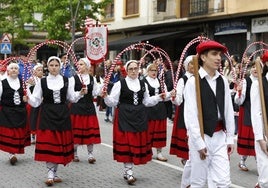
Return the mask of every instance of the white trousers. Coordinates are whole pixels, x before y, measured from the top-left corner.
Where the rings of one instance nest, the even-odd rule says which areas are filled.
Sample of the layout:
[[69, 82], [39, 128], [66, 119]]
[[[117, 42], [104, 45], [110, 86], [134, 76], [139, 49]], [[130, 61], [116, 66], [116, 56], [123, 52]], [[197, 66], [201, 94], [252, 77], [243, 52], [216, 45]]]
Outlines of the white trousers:
[[255, 147], [257, 163], [257, 168], [259, 176], [258, 177], [258, 182], [261, 188], [267, 188], [268, 186], [268, 157], [261, 149], [259, 143], [255, 141]]
[[223, 131], [219, 131], [214, 133], [212, 137], [207, 136], [209, 135], [204, 135], [204, 140], [206, 144], [207, 152], [208, 156], [205, 160], [201, 160], [199, 153], [195, 148], [193, 144], [196, 140], [192, 140], [189, 134], [189, 155], [191, 162], [191, 175], [190, 179], [191, 183], [191, 188], [199, 188], [206, 187], [209, 178], [209, 184], [214, 185], [218, 188], [226, 188], [230, 187], [231, 183], [230, 176], [230, 168], [229, 159], [227, 151], [227, 146], [225, 141], [226, 139], [226, 135]]

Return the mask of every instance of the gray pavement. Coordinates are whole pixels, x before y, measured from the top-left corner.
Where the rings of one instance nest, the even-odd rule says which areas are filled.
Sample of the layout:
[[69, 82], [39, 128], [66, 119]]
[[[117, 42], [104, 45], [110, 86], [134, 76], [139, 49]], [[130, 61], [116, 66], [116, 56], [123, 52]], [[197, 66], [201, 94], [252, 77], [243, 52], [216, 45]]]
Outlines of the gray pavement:
[[[181, 176], [183, 167], [180, 163], [180, 160], [176, 157], [168, 154], [172, 125], [170, 121], [168, 124], [168, 139], [167, 146], [163, 151], [164, 156], [168, 157], [168, 163], [160, 162], [154, 159], [146, 165], [134, 166], [134, 174], [137, 179], [136, 185], [132, 186], [127, 185], [122, 175], [123, 168], [123, 164], [113, 160], [112, 149], [112, 123], [108, 123], [104, 121], [105, 116], [104, 112], [98, 112], [101, 131], [102, 143], [94, 146], [94, 155], [97, 160], [95, 164], [89, 164], [87, 161], [87, 152], [86, 146], [80, 146], [78, 149], [78, 154], [80, 158], [80, 163], [71, 163], [66, 166], [59, 165], [58, 171], [58, 175], [63, 179], [62, 183], [53, 184], [53, 187], [78, 188], [86, 188], [90, 187], [99, 188], [119, 188], [123, 187], [152, 188], [169, 188], [180, 187]], [[35, 144], [26, 148], [25, 154], [17, 155], [18, 159], [18, 163], [14, 166], [9, 165], [8, 154], [4, 152], [0, 151], [0, 188], [39, 188], [46, 187], [44, 182], [48, 176], [44, 162], [38, 162], [34, 161], [34, 150]], [[257, 173], [255, 160], [252, 156], [246, 161], [250, 171], [244, 172], [238, 169], [239, 156], [235, 153], [231, 157], [232, 188], [249, 188], [253, 187], [257, 181]], [[154, 154], [157, 152], [153, 149]]]

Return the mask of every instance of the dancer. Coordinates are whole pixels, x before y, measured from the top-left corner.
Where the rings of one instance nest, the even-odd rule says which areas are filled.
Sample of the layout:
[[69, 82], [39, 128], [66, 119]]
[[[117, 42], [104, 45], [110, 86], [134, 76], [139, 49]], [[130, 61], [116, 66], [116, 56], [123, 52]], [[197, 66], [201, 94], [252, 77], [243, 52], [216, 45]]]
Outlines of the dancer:
[[186, 72], [185, 73], [182, 78], [179, 79], [176, 90], [177, 91], [175, 99], [172, 102], [177, 105], [174, 119], [172, 135], [170, 147], [170, 154], [175, 155], [183, 159], [181, 161], [184, 166], [189, 157], [188, 154], [189, 149], [188, 148], [188, 144], [187, 142], [188, 138], [183, 115], [184, 109], [184, 103], [183, 94], [186, 82], [192, 76], [194, 71], [193, 66], [193, 55], [189, 55], [184, 61], [183, 64]]
[[9, 153], [9, 160], [11, 165], [15, 165], [18, 160], [16, 154], [22, 154], [25, 152], [24, 149], [25, 148], [27, 139], [31, 135], [27, 135], [27, 125], [26, 127], [27, 117], [26, 105], [25, 103], [27, 100], [24, 94], [22, 80], [18, 78], [19, 72], [19, 67], [17, 63], [11, 62], [7, 67], [7, 77], [0, 82], [0, 99], [1, 103], [0, 114], [0, 150], [4, 151]]
[[55, 183], [60, 182], [63, 180], [57, 176], [57, 171], [58, 165], [61, 164], [66, 165], [74, 159], [74, 150], [73, 135], [72, 131], [70, 113], [67, 101], [76, 102], [87, 93], [87, 89], [83, 87], [80, 91], [72, 92], [73, 90], [69, 85], [69, 79], [60, 75], [60, 64], [61, 62], [59, 58], [55, 56], [51, 56], [47, 62], [49, 73], [47, 77], [41, 79], [35, 86], [32, 94], [28, 92], [28, 102], [33, 107], [37, 107], [41, 105], [40, 115], [38, 124], [38, 128], [36, 131], [36, 136], [35, 161], [45, 161], [47, 169], [47, 179], [45, 182], [48, 186], [52, 186]]
[[250, 70], [250, 75], [243, 80], [242, 83], [237, 86], [236, 93], [234, 100], [236, 104], [240, 106], [239, 109], [238, 129], [237, 150], [238, 154], [241, 155], [240, 161], [238, 165], [240, 169], [244, 171], [248, 171], [248, 169], [246, 165], [246, 160], [248, 156], [255, 156], [254, 140], [254, 136], [251, 119], [251, 112], [250, 107], [251, 109], [250, 91], [252, 83], [253, 82], [258, 79], [257, 78], [257, 72], [255, 64], [255, 60], [251, 65]]
[[[167, 124], [167, 110], [164, 101], [160, 102], [154, 106], [150, 107], [146, 107], [146, 109], [148, 116], [148, 128], [149, 138], [151, 142], [152, 147], [156, 148], [157, 154], [157, 155], [156, 159], [160, 161], [165, 162], [167, 161], [167, 158], [162, 155], [162, 148], [166, 146]], [[158, 73], [158, 68], [156, 64], [149, 64], [147, 68], [147, 75], [144, 80], [148, 87], [149, 92], [150, 96], [158, 95], [160, 93], [166, 92], [161, 90], [165, 89], [160, 87], [160, 82], [157, 77]]]
[[[198, 56], [198, 63], [201, 67], [194, 77], [189, 78], [185, 87], [184, 97], [185, 101], [184, 110], [184, 117], [185, 123], [188, 133], [189, 154], [191, 161], [191, 174], [190, 183], [192, 188], [196, 187], [200, 188], [205, 187], [209, 176], [216, 187], [230, 187], [231, 182], [230, 175], [229, 155], [233, 152], [234, 146], [234, 125], [233, 110], [228, 80], [217, 71], [221, 63], [221, 54], [227, 51], [227, 48], [216, 41], [209, 40], [207, 41], [203, 41], [198, 45], [196, 49]], [[196, 87], [197, 81], [200, 88]], [[200, 124], [205, 125], [200, 127]]]
[[148, 137], [148, 124], [145, 106], [153, 106], [162, 101], [166, 94], [164, 93], [149, 97], [149, 94], [144, 82], [138, 79], [139, 71], [139, 63], [135, 60], [129, 60], [126, 64], [127, 77], [115, 83], [109, 95], [104, 92], [103, 95], [105, 103], [109, 106], [112, 107], [118, 106], [115, 112], [113, 134], [113, 156], [116, 161], [124, 163], [124, 172], [123, 176], [127, 181], [128, 184], [133, 185], [136, 180], [133, 174], [133, 165], [147, 164], [146, 163], [152, 160], [152, 150], [150, 141]]
[[186, 72], [185, 73], [182, 78], [179, 79], [176, 90], [177, 91], [176, 95], [175, 100], [171, 101], [176, 105], [176, 110], [174, 119], [170, 149], [170, 153], [171, 155], [175, 155], [180, 158], [181, 158], [181, 162], [184, 166], [183, 174], [182, 176], [181, 187], [184, 188], [190, 185], [190, 179], [191, 167], [189, 158], [189, 154], [188, 139], [187, 130], [185, 126], [184, 117], [184, 103], [183, 94], [186, 82], [192, 76], [193, 76], [194, 71], [193, 60], [193, 55], [189, 55], [184, 61], [183, 64]]
[[79, 75], [73, 76], [75, 77], [70, 78], [70, 87], [74, 88], [74, 91], [80, 91], [83, 87], [87, 88], [87, 93], [76, 103], [72, 103], [70, 108], [71, 116], [71, 120], [73, 128], [74, 140], [74, 162], [79, 162], [80, 160], [78, 156], [78, 145], [87, 145], [88, 155], [88, 162], [91, 164], [95, 163], [96, 159], [93, 155], [93, 145], [101, 143], [99, 124], [94, 104], [93, 103], [93, 97], [99, 94], [102, 88], [102, 84], [98, 84], [93, 77], [89, 75], [89, 70], [91, 66], [91, 62], [86, 58], [81, 58], [76, 65], [78, 65]]
[[[263, 70], [263, 77], [259, 71], [258, 74], [258, 81], [253, 81], [250, 92], [250, 97], [251, 101], [254, 101], [254, 105], [251, 105], [251, 116], [252, 124], [255, 140], [255, 149], [257, 162], [258, 178], [258, 182], [255, 188], [264, 188], [268, 187], [268, 149], [267, 134], [266, 130], [268, 129], [263, 126], [268, 126], [263, 123], [267, 120], [268, 98], [268, 65], [267, 67], [268, 61], [268, 51], [266, 51], [262, 57], [262, 61], [264, 65]], [[261, 91], [264, 96], [262, 101], [261, 95]], [[263, 113], [266, 111], [266, 114]]]
[[[38, 115], [39, 113], [40, 107], [35, 108], [31, 107], [28, 103], [29, 107], [28, 109], [29, 115], [29, 119], [31, 135], [31, 143], [34, 144], [35, 144], [36, 140], [36, 133], [35, 133], [37, 126]], [[34, 66], [33, 70], [33, 74], [32, 76], [28, 81], [27, 79], [27, 84], [29, 91], [27, 91], [32, 93], [35, 85], [35, 84], [40, 81], [40, 80], [43, 76], [43, 65], [39, 63], [38, 63]]]

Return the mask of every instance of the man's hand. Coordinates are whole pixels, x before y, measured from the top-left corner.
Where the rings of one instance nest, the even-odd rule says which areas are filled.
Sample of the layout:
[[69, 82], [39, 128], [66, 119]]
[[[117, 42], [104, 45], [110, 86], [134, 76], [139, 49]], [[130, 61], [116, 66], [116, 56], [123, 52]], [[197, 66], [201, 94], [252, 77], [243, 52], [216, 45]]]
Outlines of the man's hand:
[[268, 152], [267, 143], [268, 145], [267, 141], [263, 140], [259, 140], [258, 142], [260, 145], [262, 151], [268, 156]]
[[203, 149], [202, 149], [198, 151], [200, 156], [201, 160], [205, 160], [208, 155], [207, 153], [207, 149], [205, 148]]

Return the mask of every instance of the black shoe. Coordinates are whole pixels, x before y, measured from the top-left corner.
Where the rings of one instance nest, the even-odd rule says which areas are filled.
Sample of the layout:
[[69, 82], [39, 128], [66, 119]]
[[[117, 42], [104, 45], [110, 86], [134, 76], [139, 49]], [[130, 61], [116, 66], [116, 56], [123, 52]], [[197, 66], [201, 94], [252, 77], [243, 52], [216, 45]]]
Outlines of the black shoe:
[[110, 118], [107, 118], [103, 121], [108, 122], [112, 122], [108, 119]]

